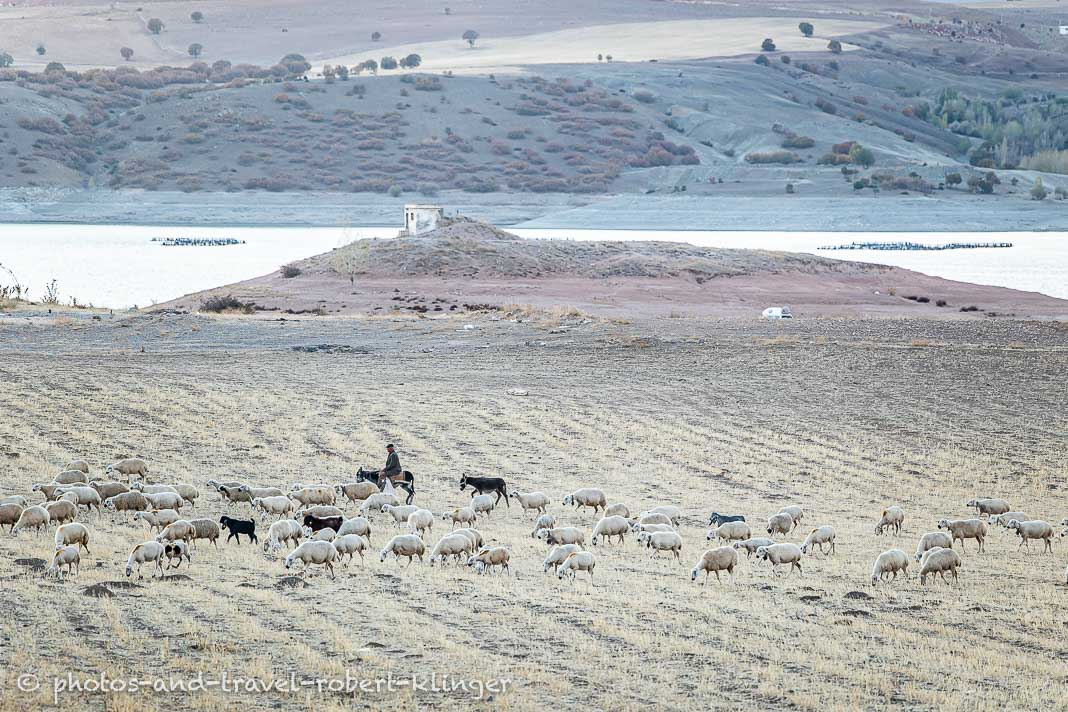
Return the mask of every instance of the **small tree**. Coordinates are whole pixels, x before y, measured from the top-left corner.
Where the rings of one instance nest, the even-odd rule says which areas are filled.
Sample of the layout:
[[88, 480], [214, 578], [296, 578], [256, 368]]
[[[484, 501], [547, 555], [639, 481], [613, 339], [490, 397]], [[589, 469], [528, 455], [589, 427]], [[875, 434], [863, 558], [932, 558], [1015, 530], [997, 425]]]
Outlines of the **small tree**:
[[120, 50], [120, 54], [125, 61], [130, 61], [134, 53], [133, 49], [128, 47], [122, 47]]
[[0, 51], [0, 68], [10, 67], [14, 62], [13, 56], [8, 53]]
[[335, 68], [336, 76], [342, 81], [348, 81], [349, 77], [349, 68], [345, 65], [340, 65]]
[[963, 183], [963, 179], [960, 173], [955, 172], [945, 175], [945, 184], [950, 187], [958, 186]]
[[334, 67], [331, 65], [327, 64], [323, 66], [321, 73], [327, 83], [333, 83], [336, 75]]
[[1041, 177], [1037, 177], [1035, 182], [1030, 191], [1032, 199], [1042, 201], [1048, 196], [1048, 192], [1044, 185]]
[[53, 72], [66, 72], [65, 67], [62, 63], [56, 62], [49, 62], [46, 66], [45, 71], [46, 73]]
[[394, 57], [390, 56], [382, 57], [379, 63], [380, 68], [384, 70], [393, 70], [397, 69], [398, 65], [397, 61]]
[[451, 8], [446, 6], [444, 9], [444, 14], [446, 15], [450, 15], [451, 13]]
[[611, 54], [607, 54], [605, 57], [605, 61], [610, 63], [611, 62], [613, 61], [613, 57]]
[[380, 40], [382, 36], [380, 32], [376, 31], [371, 34], [371, 40], [375, 42], [381, 41]]
[[375, 59], [370, 59], [363, 62], [360, 66], [364, 69], [368, 71], [373, 74], [377, 74], [378, 68], [378, 64]]
[[827, 46], [828, 50], [834, 54], [842, 54], [842, 45], [840, 41], [835, 39], [829, 41]]
[[232, 64], [230, 61], [223, 59], [219, 59], [212, 63], [211, 68], [214, 73], [220, 74], [232, 69]]
[[767, 56], [761, 54], [755, 59], [755, 63], [762, 66], [769, 66], [770, 62]]
[[200, 23], [204, 21], [204, 16], [202, 12], [198, 11], [193, 11], [190, 16], [191, 20], [195, 23]]
[[865, 168], [870, 168], [875, 162], [875, 157], [873, 151], [856, 143], [850, 150], [848, 155], [852, 162]]
[[814, 32], [814, 27], [811, 23], [807, 22], [801, 22], [798, 26], [801, 33], [806, 37], [812, 37]]
[[46, 49], [44, 45], [39, 43], [36, 47], [36, 53], [40, 56], [42, 56], [46, 54]]
[[147, 22], [147, 27], [151, 33], [155, 35], [159, 35], [164, 27], [164, 23], [160, 19], [156, 18], [152, 18]]
[[419, 67], [422, 61], [420, 55], [413, 53], [402, 58], [399, 63], [402, 68], [409, 69], [413, 69]]
[[187, 51], [190, 56], [194, 58], [198, 58], [201, 54], [203, 49], [202, 45], [198, 43], [194, 43], [189, 46]]
[[761, 45], [761, 50], [765, 52], [772, 52], [776, 51], [776, 46], [772, 38], [765, 38]]
[[463, 33], [462, 38], [464, 40], [473, 48], [477, 39], [479, 39], [480, 35], [477, 31], [468, 29]]

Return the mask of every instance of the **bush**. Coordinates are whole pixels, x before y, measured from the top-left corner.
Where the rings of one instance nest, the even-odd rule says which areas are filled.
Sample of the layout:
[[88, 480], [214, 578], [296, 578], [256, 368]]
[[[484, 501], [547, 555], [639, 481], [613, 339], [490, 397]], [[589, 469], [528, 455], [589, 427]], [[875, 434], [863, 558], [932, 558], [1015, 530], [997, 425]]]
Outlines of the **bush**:
[[394, 184], [389, 187], [388, 191], [388, 195], [395, 198], [400, 196], [403, 191], [401, 186]]
[[147, 27], [152, 34], [159, 35], [164, 27], [164, 23], [158, 18], [152, 18], [147, 22]]
[[755, 59], [755, 63], [762, 66], [770, 66], [770, 61], [765, 55], [761, 54]]
[[393, 70], [397, 69], [398, 65], [397, 61], [394, 57], [390, 56], [382, 57], [379, 63], [379, 67], [384, 70]]
[[944, 180], [946, 185], [951, 187], [956, 186], [962, 184], [963, 180], [961, 174], [954, 172], [946, 175]]
[[655, 94], [647, 90], [641, 89], [633, 93], [633, 98], [639, 102], [648, 104], [654, 102], [656, 98]]
[[203, 302], [200, 308], [201, 311], [219, 313], [232, 310], [239, 311], [247, 314], [253, 312], [255, 308], [254, 302], [242, 302], [236, 298], [231, 294], [224, 296], [216, 296], [210, 297]]
[[1037, 177], [1035, 182], [1030, 191], [1032, 199], [1040, 201], [1045, 199], [1047, 197], [1048, 193], [1047, 189], [1045, 188], [1041, 177]]
[[831, 40], [827, 46], [828, 50], [834, 54], [841, 54], [843, 50], [841, 42], [837, 40]]
[[795, 153], [788, 151], [773, 151], [771, 152], [752, 152], [746, 155], [744, 159], [747, 163], [754, 164], [790, 164], [800, 162], [801, 158]]
[[851, 148], [848, 155], [851, 161], [856, 164], [868, 168], [875, 164], [875, 157], [873, 151], [858, 144]]
[[302, 274], [302, 270], [298, 267], [294, 265], [285, 265], [279, 269], [283, 277], [287, 279], [294, 278]]
[[812, 37], [814, 31], [814, 27], [811, 23], [807, 22], [801, 22], [798, 26], [801, 33], [806, 37]]
[[761, 44], [761, 50], [764, 52], [776, 52], [776, 46], [774, 42], [771, 38], [765, 38]]
[[837, 113], [837, 107], [830, 101], [822, 97], [818, 97], [815, 102], [816, 107], [825, 113], [833, 115]]
[[785, 138], [782, 143], [783, 148], [805, 149], [813, 147], [815, 143], [813, 138], [806, 136], [795, 136], [797, 135]]

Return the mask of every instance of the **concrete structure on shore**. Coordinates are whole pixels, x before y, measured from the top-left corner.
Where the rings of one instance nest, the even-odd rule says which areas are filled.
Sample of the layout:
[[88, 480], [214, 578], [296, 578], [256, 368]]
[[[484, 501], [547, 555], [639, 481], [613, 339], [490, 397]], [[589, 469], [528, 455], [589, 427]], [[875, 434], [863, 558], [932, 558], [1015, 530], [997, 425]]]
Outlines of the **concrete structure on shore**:
[[406, 204], [404, 210], [404, 232], [409, 236], [416, 236], [436, 229], [444, 220], [444, 209], [440, 206], [425, 204]]

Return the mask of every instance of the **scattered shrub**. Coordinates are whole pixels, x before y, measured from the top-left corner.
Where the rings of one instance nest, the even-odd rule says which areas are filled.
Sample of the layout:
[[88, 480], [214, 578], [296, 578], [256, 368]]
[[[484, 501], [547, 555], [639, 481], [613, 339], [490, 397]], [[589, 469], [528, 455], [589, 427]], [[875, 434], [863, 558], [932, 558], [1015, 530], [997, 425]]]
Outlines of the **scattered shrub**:
[[770, 152], [752, 152], [746, 155], [744, 159], [747, 163], [754, 164], [790, 164], [800, 162], [801, 158], [795, 153], [788, 151], [772, 151]]
[[298, 267], [294, 265], [285, 265], [279, 269], [283, 277], [287, 279], [294, 278], [302, 274], [302, 270]]
[[247, 314], [252, 313], [256, 307], [253, 302], [243, 302], [234, 297], [231, 293], [225, 296], [218, 295], [210, 297], [203, 302], [200, 308], [201, 311], [219, 313], [226, 311], [240, 311]]

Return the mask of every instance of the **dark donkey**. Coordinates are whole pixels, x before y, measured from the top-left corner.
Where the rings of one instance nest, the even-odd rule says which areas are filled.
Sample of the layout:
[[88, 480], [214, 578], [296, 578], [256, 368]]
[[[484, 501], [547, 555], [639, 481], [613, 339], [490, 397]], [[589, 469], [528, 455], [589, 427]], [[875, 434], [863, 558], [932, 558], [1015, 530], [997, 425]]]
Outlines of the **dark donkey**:
[[[408, 495], [406, 499], [406, 504], [411, 504], [414, 498], [415, 493], [414, 482], [414, 476], [410, 471], [404, 470], [400, 475], [390, 478], [393, 485], [407, 491]], [[365, 470], [361, 467], [356, 474], [357, 481], [364, 480], [374, 482], [382, 489], [384, 485], [380, 480], [378, 470]]]
[[472, 489], [471, 495], [473, 498], [476, 494], [484, 494], [488, 492], [496, 492], [497, 496], [494, 506], [499, 503], [502, 497], [510, 509], [505, 480], [498, 477], [470, 477], [462, 474], [460, 482], [460, 491], [463, 492], [469, 485]]

